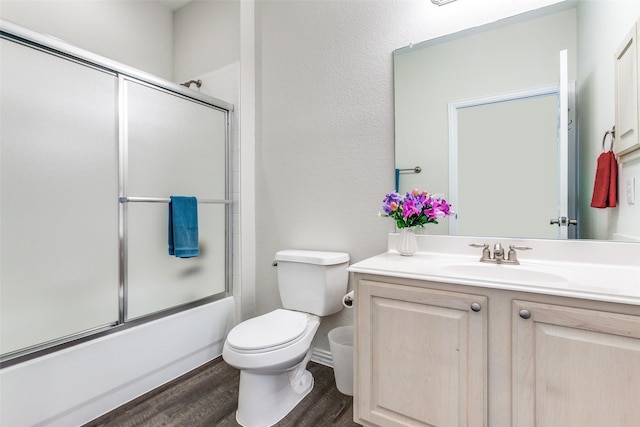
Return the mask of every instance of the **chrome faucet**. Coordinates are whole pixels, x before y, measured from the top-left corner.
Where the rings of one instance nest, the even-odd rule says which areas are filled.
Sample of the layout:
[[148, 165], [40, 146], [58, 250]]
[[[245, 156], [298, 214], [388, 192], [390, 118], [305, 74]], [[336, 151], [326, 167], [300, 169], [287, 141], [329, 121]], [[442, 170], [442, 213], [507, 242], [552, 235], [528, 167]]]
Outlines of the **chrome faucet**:
[[473, 243], [468, 246], [482, 248], [482, 257], [480, 258], [480, 262], [485, 262], [501, 264], [511, 264], [516, 265], [520, 264], [517, 258], [517, 254], [516, 250], [531, 250], [531, 247], [510, 245], [506, 260], [504, 250], [501, 244], [497, 243], [494, 245], [493, 256], [491, 254], [488, 243], [478, 244]]

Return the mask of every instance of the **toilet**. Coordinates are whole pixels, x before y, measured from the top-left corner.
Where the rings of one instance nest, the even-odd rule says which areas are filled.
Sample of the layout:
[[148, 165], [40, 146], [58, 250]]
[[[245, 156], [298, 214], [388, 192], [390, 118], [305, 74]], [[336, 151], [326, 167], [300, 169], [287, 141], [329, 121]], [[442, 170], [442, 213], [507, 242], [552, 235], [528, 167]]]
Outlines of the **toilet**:
[[245, 321], [237, 325], [229, 332], [223, 348], [223, 359], [230, 365], [241, 371], [236, 421], [244, 427], [266, 427], [274, 425], [288, 414], [313, 388], [313, 376], [305, 368], [312, 355], [311, 343], [320, 323], [320, 318], [342, 311], [342, 298], [347, 291], [349, 255], [345, 253], [295, 250], [284, 250], [276, 253], [275, 259], [280, 295], [283, 308]]

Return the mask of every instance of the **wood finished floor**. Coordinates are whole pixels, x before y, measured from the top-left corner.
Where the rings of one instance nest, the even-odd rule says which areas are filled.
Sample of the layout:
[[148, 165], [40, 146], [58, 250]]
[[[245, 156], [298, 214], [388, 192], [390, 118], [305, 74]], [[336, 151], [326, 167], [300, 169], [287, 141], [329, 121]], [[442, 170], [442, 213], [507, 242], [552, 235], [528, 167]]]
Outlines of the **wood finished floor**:
[[[235, 417], [238, 395], [239, 371], [229, 366], [219, 357], [163, 386], [144, 395], [88, 423], [83, 427], [154, 427], [158, 426], [181, 427], [238, 426]], [[315, 380], [314, 388], [297, 407], [275, 426], [281, 427], [290, 426], [358, 426], [353, 420], [353, 398], [340, 393], [336, 388], [333, 369], [310, 361], [308, 368]]]

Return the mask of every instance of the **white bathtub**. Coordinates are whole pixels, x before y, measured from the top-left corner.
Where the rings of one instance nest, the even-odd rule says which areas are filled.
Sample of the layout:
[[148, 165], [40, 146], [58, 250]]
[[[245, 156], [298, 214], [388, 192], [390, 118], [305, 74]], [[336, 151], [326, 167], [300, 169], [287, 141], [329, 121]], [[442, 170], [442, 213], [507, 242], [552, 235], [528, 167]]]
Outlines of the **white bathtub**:
[[223, 343], [234, 321], [234, 297], [229, 297], [53, 353], [0, 370], [0, 425], [9, 427], [20, 426], [67, 426], [81, 425], [177, 377], [221, 355]]

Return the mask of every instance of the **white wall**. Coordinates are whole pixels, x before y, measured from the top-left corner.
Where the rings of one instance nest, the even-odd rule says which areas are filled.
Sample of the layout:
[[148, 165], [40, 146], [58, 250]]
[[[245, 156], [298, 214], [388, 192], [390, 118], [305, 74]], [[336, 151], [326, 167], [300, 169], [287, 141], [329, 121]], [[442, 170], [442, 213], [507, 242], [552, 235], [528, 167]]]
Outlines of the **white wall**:
[[[266, 0], [256, 2], [256, 258], [256, 306], [259, 314], [280, 306], [275, 270], [271, 265], [275, 251], [287, 248], [334, 250], [349, 252], [353, 263], [386, 250], [386, 234], [394, 230], [393, 221], [377, 218], [383, 196], [394, 188], [394, 128], [392, 51], [406, 45], [488, 22], [555, 2], [551, 0], [526, 1], [492, 0], [480, 2], [458, 1], [439, 8], [426, 0], [394, 1], [289, 1]], [[338, 324], [352, 323], [352, 311], [345, 311], [323, 320], [315, 341], [316, 346], [328, 350], [327, 332]]]
[[612, 128], [615, 122], [614, 67], [614, 54], [620, 43], [640, 14], [640, 2], [634, 0], [600, 1], [591, 0], [579, 4], [577, 13], [579, 33], [578, 94], [580, 157], [584, 161], [579, 165], [580, 211], [586, 213], [579, 218], [582, 225], [583, 234], [580, 238], [611, 239], [634, 238], [640, 240], [640, 190], [636, 189], [636, 205], [627, 205], [625, 184], [627, 179], [635, 177], [637, 189], [640, 181], [640, 158], [621, 165], [619, 174], [618, 209], [597, 209], [589, 207], [593, 190], [597, 156], [602, 152], [602, 140], [604, 133]]
[[0, 18], [14, 23], [35, 31], [53, 36], [77, 47], [84, 49], [168, 80], [173, 80], [173, 48], [172, 11], [159, 3], [148, 1], [79, 1], [75, 0], [61, 1], [31, 1], [1, 0], [0, 5]]

